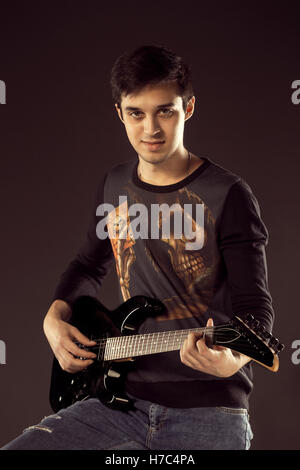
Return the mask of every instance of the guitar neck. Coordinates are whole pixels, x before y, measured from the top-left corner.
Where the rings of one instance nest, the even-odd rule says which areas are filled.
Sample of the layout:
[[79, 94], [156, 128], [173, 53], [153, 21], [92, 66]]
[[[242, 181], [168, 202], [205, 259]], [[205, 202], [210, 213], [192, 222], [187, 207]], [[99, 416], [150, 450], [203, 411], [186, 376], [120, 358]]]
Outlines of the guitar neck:
[[179, 350], [183, 344], [189, 333], [202, 333], [209, 330], [211, 331], [214, 327], [205, 327], [207, 328], [183, 329], [185, 330], [168, 331], [127, 336], [110, 337], [106, 340], [104, 356], [104, 360], [114, 360], [126, 358], [165, 352]]

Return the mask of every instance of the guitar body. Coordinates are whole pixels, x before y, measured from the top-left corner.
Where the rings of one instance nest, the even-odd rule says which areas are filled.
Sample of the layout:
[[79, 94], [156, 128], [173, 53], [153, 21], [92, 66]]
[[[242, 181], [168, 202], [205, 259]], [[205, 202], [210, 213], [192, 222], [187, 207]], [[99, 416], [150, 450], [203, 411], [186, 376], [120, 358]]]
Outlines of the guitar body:
[[[131, 408], [132, 404], [131, 400], [125, 395], [124, 386], [127, 371], [132, 364], [133, 358], [127, 358], [120, 360], [110, 361], [104, 360], [104, 350], [98, 348], [93, 351], [99, 355], [92, 365], [82, 371], [72, 374], [65, 371], [61, 368], [56, 358], [53, 359], [50, 390], [50, 403], [54, 412], [71, 405], [77, 401], [92, 397], [96, 397], [107, 406], [124, 410]], [[135, 296], [124, 303], [114, 311], [110, 311], [94, 297], [82, 296], [74, 304], [70, 323], [91, 340], [96, 340], [135, 334], [142, 322], [150, 315], [155, 315], [162, 312], [165, 307], [160, 301], [144, 296]]]

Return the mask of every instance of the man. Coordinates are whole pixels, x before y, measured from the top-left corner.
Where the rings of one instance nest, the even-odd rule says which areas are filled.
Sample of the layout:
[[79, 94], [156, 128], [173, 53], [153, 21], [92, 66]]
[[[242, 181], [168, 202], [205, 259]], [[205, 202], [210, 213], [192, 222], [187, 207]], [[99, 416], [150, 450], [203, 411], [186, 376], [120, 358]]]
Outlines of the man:
[[[140, 328], [141, 333], [185, 329], [222, 324], [235, 315], [253, 314], [269, 332], [272, 328], [274, 314], [268, 289], [265, 250], [267, 231], [260, 217], [258, 204], [249, 187], [242, 179], [203, 156], [196, 156], [184, 146], [184, 125], [193, 114], [195, 106], [189, 67], [174, 53], [161, 46], [145, 46], [119, 57], [113, 68], [111, 82], [116, 111], [125, 128], [128, 138], [138, 157], [114, 166], [105, 176], [99, 186], [86, 241], [63, 275], [57, 287], [53, 302], [44, 320], [44, 332], [62, 369], [71, 373], [80, 371], [92, 364], [96, 354], [86, 351], [82, 360], [82, 351], [74, 341], [90, 346], [95, 343], [67, 321], [71, 318], [73, 302], [81, 295], [98, 296], [101, 282], [115, 259], [120, 285], [120, 303], [138, 294], [160, 299], [167, 310], [156, 317], [145, 318]], [[179, 351], [138, 357], [127, 376], [126, 391], [134, 401], [134, 409], [127, 412], [110, 409], [94, 398], [79, 402], [45, 419], [38, 426], [31, 426], [6, 449], [249, 449], [252, 435], [248, 417], [249, 397], [253, 387], [250, 358], [224, 347], [208, 347], [200, 334], [190, 333]], [[129, 209], [135, 204], [145, 209], [151, 221], [144, 235], [133, 229]], [[176, 223], [181, 215], [190, 232], [175, 233]], [[116, 209], [105, 218], [101, 208], [105, 202]], [[154, 208], [173, 208], [168, 212], [158, 211], [158, 217], [152, 217]], [[165, 233], [165, 223], [171, 221], [172, 228]], [[143, 229], [149, 220], [144, 216]]]

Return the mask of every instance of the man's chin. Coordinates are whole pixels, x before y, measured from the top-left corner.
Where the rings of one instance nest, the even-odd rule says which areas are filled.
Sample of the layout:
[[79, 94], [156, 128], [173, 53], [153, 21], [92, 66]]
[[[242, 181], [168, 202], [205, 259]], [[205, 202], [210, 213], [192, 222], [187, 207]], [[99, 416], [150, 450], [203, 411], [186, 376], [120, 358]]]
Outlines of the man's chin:
[[144, 161], [148, 163], [154, 164], [158, 164], [164, 162], [167, 158], [166, 153], [164, 152], [157, 153], [151, 152], [138, 152], [138, 156]]

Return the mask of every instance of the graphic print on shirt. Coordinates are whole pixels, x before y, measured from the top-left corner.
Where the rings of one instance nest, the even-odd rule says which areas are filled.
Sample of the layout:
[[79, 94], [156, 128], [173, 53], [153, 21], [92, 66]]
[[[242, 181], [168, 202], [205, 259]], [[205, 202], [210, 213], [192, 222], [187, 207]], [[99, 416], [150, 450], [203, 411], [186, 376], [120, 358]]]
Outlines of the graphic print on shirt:
[[[160, 238], [153, 240], [150, 235], [145, 239], [136, 241], [131, 225], [127, 200], [115, 208], [114, 212], [110, 213], [107, 219], [107, 227], [114, 254], [118, 276], [120, 281], [121, 291], [124, 301], [131, 297], [130, 288], [131, 273], [137, 256], [136, 249], [136, 243], [142, 243], [146, 261], [144, 269], [153, 269], [161, 276], [165, 275], [169, 279], [174, 279], [178, 286], [178, 295], [160, 299], [165, 303], [167, 310], [166, 314], [155, 319], [160, 320], [198, 316], [207, 310], [214, 291], [216, 280], [216, 275], [219, 259], [217, 253], [217, 248], [213, 243], [215, 222], [208, 207], [204, 205], [204, 224], [200, 225], [198, 221], [191, 215], [184, 213], [184, 204], [190, 204], [194, 207], [198, 204], [204, 204], [202, 200], [192, 191], [182, 188], [176, 194], [160, 193], [155, 193], [153, 203], [159, 205], [166, 203], [169, 207], [174, 206], [167, 215], [160, 212], [158, 218], [154, 220], [160, 233]], [[190, 219], [188, 225], [193, 233], [202, 231], [203, 241], [203, 248], [194, 250], [186, 250], [186, 244], [191, 241], [190, 235], [184, 229], [180, 238], [174, 235], [174, 220], [175, 216]], [[148, 227], [152, 224], [150, 202], [141, 200], [141, 196], [132, 192], [132, 188], [126, 188], [130, 195], [129, 199], [135, 203], [144, 204], [148, 209]], [[164, 217], [170, 217], [170, 236], [165, 237], [161, 229], [165, 222]], [[158, 246], [159, 243], [159, 249], [151, 249]]]
[[[196, 250], [186, 250], [186, 243], [190, 241], [190, 233], [183, 232], [181, 238], [175, 238], [172, 232], [169, 238], [161, 237], [161, 241], [166, 244], [167, 250], [173, 273], [179, 278], [185, 288], [181, 290], [180, 295], [162, 299], [167, 308], [167, 319], [184, 318], [201, 315], [207, 311], [213, 295], [216, 283], [216, 274], [219, 261], [219, 257], [217, 247], [211, 242], [214, 240], [215, 222], [210, 211], [206, 205], [204, 205], [204, 224], [200, 225], [195, 218], [191, 217], [190, 226], [193, 233], [203, 231], [204, 243], [202, 249]], [[178, 191], [176, 198], [177, 210], [183, 213], [185, 204], [204, 204], [200, 197], [185, 187]], [[151, 259], [153, 265], [155, 263], [151, 250], [147, 250], [147, 254]], [[157, 320], [165, 320], [165, 317], [158, 317]], [[162, 263], [156, 260], [160, 267], [162, 269]], [[159, 223], [161, 225], [163, 221], [161, 216]], [[185, 217], [190, 218], [189, 213]]]
[[108, 214], [107, 227], [116, 263], [116, 267], [122, 294], [124, 301], [128, 300], [130, 297], [129, 284], [130, 286], [130, 272], [129, 274], [130, 267], [134, 262], [136, 258], [133, 246], [134, 246], [135, 242], [134, 236], [131, 229], [129, 216], [128, 213], [128, 206], [125, 200], [121, 205], [115, 208], [115, 213], [111, 212]]

